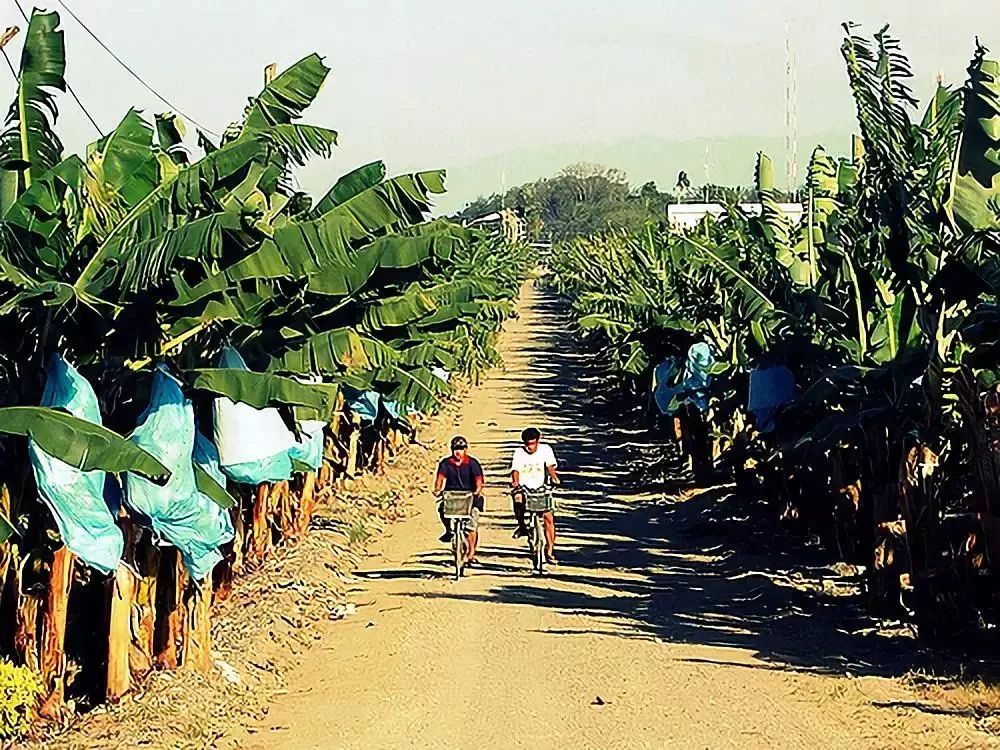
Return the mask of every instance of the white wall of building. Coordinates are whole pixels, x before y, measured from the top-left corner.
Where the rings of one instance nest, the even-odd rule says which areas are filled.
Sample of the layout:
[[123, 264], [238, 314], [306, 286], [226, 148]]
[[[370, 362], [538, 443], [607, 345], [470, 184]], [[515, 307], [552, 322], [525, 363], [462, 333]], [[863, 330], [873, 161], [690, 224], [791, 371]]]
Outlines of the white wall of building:
[[[679, 203], [667, 205], [667, 216], [669, 224], [673, 227], [680, 229], [690, 229], [696, 227], [703, 217], [710, 215], [717, 217], [724, 214], [725, 210], [722, 204], [714, 203]], [[783, 203], [778, 205], [793, 224], [798, 223], [804, 215], [804, 206], [799, 203]], [[740, 209], [749, 216], [760, 216], [762, 212], [762, 207], [760, 203], [745, 203], [740, 205]]]

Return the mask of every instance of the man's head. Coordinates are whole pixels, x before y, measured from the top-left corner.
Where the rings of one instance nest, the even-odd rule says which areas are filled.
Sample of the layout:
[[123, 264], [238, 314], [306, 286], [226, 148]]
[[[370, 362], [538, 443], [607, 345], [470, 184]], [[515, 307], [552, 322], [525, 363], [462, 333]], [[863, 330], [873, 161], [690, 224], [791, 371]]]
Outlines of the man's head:
[[455, 459], [460, 461], [463, 460], [467, 453], [468, 447], [468, 442], [465, 437], [458, 435], [451, 440], [451, 447], [452, 455]]
[[526, 451], [529, 453], [534, 453], [538, 448], [541, 435], [540, 431], [537, 428], [531, 427], [524, 430], [521, 435], [521, 439]]

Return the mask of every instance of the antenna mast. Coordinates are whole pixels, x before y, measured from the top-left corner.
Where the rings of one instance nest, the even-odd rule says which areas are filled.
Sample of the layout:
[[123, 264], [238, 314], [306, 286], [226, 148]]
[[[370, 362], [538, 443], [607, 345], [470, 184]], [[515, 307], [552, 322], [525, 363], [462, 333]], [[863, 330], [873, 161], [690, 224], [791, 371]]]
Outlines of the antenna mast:
[[789, 193], [797, 193], [798, 189], [797, 94], [797, 73], [795, 56], [791, 46], [790, 24], [786, 19], [785, 28], [785, 55], [786, 59], [785, 74], [785, 160], [787, 189]]

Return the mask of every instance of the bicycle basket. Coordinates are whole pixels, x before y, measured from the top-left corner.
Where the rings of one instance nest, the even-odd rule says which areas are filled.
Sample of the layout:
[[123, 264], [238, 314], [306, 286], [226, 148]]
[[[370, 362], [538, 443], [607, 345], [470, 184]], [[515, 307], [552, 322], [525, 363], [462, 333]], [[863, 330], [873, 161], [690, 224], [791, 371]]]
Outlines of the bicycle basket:
[[552, 490], [547, 487], [536, 490], [525, 490], [525, 507], [528, 512], [542, 513], [546, 512], [550, 512], [554, 510], [554, 503]]
[[444, 492], [442, 497], [443, 507], [443, 514], [445, 518], [470, 518], [472, 514], [473, 496], [471, 492], [459, 491], [452, 491], [450, 492]]

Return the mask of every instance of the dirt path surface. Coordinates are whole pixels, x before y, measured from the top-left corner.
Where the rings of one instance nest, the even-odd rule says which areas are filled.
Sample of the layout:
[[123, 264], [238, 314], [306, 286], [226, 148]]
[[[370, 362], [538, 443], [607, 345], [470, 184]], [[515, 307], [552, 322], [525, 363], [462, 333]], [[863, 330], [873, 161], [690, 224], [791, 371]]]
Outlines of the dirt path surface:
[[[630, 463], [641, 448], [641, 434], [609, 426], [607, 411], [588, 402], [586, 364], [576, 352], [565, 321], [545, 294], [530, 289], [502, 341], [506, 366], [470, 395], [454, 427], [467, 436], [489, 475], [480, 567], [458, 583], [448, 578], [449, 550], [436, 541], [440, 531], [430, 498], [419, 498], [420, 511], [387, 531], [358, 569], [357, 615], [325, 625], [301, 666], [287, 675], [288, 688], [261, 722], [227, 739], [231, 746], [246, 748], [334, 748], [374, 750], [406, 748], [831, 748], [974, 748], [994, 746], [968, 717], [930, 709], [900, 678], [914, 665], [915, 644], [864, 633], [868, 623], [843, 595], [846, 584], [796, 545], [733, 515], [741, 512], [711, 491], [681, 503], [647, 490]], [[511, 540], [512, 521], [504, 488], [508, 458], [520, 430], [531, 423], [540, 427], [562, 461], [566, 486], [560, 497], [558, 565], [546, 578], [533, 578], [523, 543]]]

